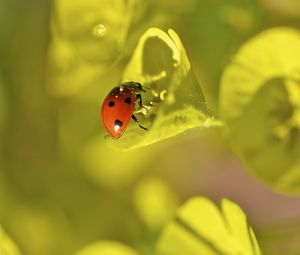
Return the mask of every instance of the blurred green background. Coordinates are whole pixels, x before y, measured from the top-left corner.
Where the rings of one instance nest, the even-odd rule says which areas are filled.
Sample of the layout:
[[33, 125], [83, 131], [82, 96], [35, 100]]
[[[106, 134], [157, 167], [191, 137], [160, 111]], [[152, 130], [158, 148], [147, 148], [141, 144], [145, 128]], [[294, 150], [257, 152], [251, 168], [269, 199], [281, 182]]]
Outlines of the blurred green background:
[[218, 201], [225, 196], [238, 203], [247, 213], [265, 254], [300, 254], [300, 197], [279, 194], [246, 172], [221, 135], [219, 129], [194, 129], [176, 137], [142, 148], [126, 152], [116, 150], [107, 145], [100, 118], [99, 108], [108, 91], [121, 81], [123, 72], [141, 35], [150, 27], [173, 28], [179, 35], [214, 116], [219, 116], [218, 105], [220, 78], [225, 67], [242, 44], [262, 30], [276, 26], [286, 26], [300, 28], [300, 0], [294, 0], [151, 0], [66, 0], [62, 1], [34, 0], [0, 0], [0, 212], [0, 223], [24, 254], [33, 255], [58, 255], [72, 254], [95, 241], [108, 240], [119, 241], [137, 249], [141, 254], [152, 254], [154, 244], [163, 225], [173, 214], [179, 204], [194, 195], [204, 195]]

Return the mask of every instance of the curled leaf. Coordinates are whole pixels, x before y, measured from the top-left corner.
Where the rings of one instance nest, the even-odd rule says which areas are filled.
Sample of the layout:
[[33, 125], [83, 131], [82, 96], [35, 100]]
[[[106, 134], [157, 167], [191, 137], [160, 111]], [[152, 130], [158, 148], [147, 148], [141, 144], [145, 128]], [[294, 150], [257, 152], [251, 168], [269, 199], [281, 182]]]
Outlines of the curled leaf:
[[300, 192], [300, 84], [300, 33], [297, 29], [285, 28], [275, 28], [263, 32], [248, 42], [241, 48], [232, 62], [225, 71], [221, 80], [220, 109], [222, 116], [228, 125], [228, 139], [246, 166], [256, 175], [279, 191], [298, 193]]
[[200, 87], [191, 69], [191, 66], [181, 41], [176, 33], [170, 29], [167, 34], [161, 30], [156, 28], [150, 28], [141, 37], [133, 55], [124, 73], [123, 81], [134, 81], [139, 82], [147, 88], [148, 93], [145, 93], [143, 101], [145, 105], [149, 105], [153, 98], [149, 90], [155, 91], [160, 94], [165, 92], [165, 96], [154, 106], [150, 107], [151, 113], [145, 118], [141, 117], [139, 118], [142, 124], [149, 129], [149, 133], [134, 127], [129, 127], [122, 139], [113, 142], [119, 148], [130, 149], [151, 144], [176, 135], [192, 128], [199, 127], [207, 127], [219, 125], [219, 121], [215, 120], [207, 109], [206, 102]]
[[221, 212], [209, 199], [202, 197], [199, 197], [191, 199], [178, 210], [176, 218], [166, 226], [158, 242], [157, 250], [159, 255], [180, 255], [184, 254], [195, 255], [203, 254], [208, 255], [221, 255], [225, 254], [232, 255], [238, 254], [243, 255], [259, 255], [260, 251], [253, 231], [249, 225], [246, 217], [243, 211], [234, 203], [226, 199], [222, 200], [221, 207]]

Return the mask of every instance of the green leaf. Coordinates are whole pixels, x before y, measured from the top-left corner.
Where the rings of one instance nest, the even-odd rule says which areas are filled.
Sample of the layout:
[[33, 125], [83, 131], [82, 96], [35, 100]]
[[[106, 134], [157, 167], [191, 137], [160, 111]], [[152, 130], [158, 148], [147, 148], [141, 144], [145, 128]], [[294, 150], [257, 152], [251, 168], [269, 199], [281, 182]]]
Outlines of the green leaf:
[[77, 93], [87, 86], [97, 84], [101, 87], [101, 75], [120, 59], [123, 50], [134, 8], [135, 0], [107, 0], [97, 1], [89, 0], [85, 1], [81, 0], [70, 1], [70, 0], [63, 1], [55, 0], [51, 21], [52, 25], [52, 40], [49, 49], [49, 79], [48, 90], [52, 95], [59, 96], [71, 96]]
[[100, 241], [102, 242], [97, 242], [86, 247], [76, 253], [75, 255], [139, 255], [136, 251], [129, 247], [123, 244], [117, 242], [111, 241]]
[[228, 125], [227, 136], [233, 148], [250, 171], [277, 190], [284, 192], [295, 193], [300, 192], [300, 82], [300, 34], [298, 30], [287, 28], [274, 28], [261, 33], [247, 43], [241, 48], [232, 62], [225, 71], [221, 80], [220, 109], [222, 116]]
[[14, 242], [11, 239], [5, 232], [1, 225], [0, 226], [0, 254], [3, 255], [21, 255], [21, 252]]
[[247, 219], [243, 211], [234, 203], [226, 199], [222, 200], [221, 207], [221, 212], [209, 199], [202, 197], [198, 197], [191, 199], [179, 209], [176, 218], [166, 226], [158, 242], [157, 248], [160, 255], [180, 255], [184, 254], [195, 255], [233, 255], [237, 254], [242, 255], [259, 255], [260, 251], [254, 234], [252, 229], [248, 224]]
[[[184, 48], [178, 36], [173, 30], [169, 30], [167, 34], [161, 30], [156, 28], [151, 28], [144, 33], [140, 39], [133, 55], [124, 73], [123, 81], [134, 81], [139, 82], [146, 87], [153, 89], [158, 93], [166, 91], [167, 95], [165, 99], [160, 100], [156, 106], [151, 108], [149, 116], [146, 118], [140, 117], [141, 123], [150, 130], [149, 132], [130, 126], [122, 138], [117, 141], [113, 141], [114, 146], [125, 149], [130, 149], [151, 144], [179, 134], [189, 129], [197, 127], [208, 127], [220, 125], [220, 122], [213, 118], [207, 108], [205, 99], [193, 73]], [[149, 92], [144, 95], [144, 104], [148, 104], [154, 98]]]

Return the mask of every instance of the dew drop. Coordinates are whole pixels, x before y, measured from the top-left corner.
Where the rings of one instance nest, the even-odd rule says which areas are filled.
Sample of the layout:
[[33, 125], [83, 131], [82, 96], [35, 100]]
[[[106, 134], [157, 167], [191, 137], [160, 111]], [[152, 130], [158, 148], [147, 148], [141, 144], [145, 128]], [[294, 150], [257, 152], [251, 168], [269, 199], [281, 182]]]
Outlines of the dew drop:
[[105, 26], [102, 24], [98, 24], [94, 26], [93, 30], [93, 34], [97, 37], [101, 37], [105, 36], [107, 30]]

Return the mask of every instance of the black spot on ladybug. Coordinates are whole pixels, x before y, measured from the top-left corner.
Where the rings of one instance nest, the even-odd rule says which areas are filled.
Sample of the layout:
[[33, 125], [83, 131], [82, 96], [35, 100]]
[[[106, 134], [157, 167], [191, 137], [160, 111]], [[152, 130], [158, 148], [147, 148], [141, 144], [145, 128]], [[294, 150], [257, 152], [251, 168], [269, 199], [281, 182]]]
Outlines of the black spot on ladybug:
[[114, 101], [111, 101], [108, 103], [109, 107], [114, 107], [115, 105]]
[[115, 126], [117, 126], [121, 127], [123, 124], [123, 122], [117, 119], [116, 121], [115, 119]]
[[131, 99], [128, 97], [126, 97], [124, 101], [125, 103], [130, 104], [131, 104]]

